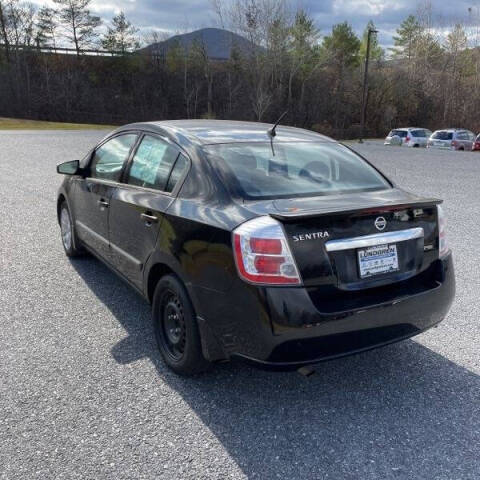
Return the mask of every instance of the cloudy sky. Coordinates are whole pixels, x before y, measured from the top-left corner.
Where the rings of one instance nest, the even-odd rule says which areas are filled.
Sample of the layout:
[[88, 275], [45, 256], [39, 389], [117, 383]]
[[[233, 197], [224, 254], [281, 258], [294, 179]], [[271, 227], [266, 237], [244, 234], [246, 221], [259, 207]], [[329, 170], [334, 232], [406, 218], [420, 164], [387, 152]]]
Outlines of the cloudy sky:
[[[409, 14], [415, 14], [420, 6], [430, 2], [435, 23], [444, 29], [459, 21], [463, 23], [479, 19], [480, 7], [480, 0], [291, 0], [291, 4], [300, 5], [308, 11], [316, 21], [321, 33], [327, 35], [333, 24], [348, 20], [357, 32], [361, 33], [370, 18], [374, 21], [379, 31], [379, 40], [382, 45], [387, 46], [392, 44], [391, 38], [400, 22]], [[209, 0], [92, 0], [91, 10], [107, 21], [122, 9], [131, 21], [144, 32], [156, 30], [174, 33], [188, 31], [209, 26], [219, 26], [218, 20]], [[37, 4], [51, 3], [53, 0], [33, 0]], [[226, 3], [231, 0], [219, 0]], [[471, 8], [474, 15], [468, 13]]]

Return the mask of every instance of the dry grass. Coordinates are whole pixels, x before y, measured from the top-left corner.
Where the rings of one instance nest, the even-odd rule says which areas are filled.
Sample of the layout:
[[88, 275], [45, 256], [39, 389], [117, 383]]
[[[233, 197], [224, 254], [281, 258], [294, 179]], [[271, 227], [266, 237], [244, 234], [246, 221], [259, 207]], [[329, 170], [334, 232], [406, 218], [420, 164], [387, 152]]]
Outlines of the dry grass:
[[86, 124], [54, 122], [8, 118], [0, 117], [0, 130], [57, 130], [55, 129], [64, 130], [91, 129], [112, 129], [117, 127], [109, 125]]

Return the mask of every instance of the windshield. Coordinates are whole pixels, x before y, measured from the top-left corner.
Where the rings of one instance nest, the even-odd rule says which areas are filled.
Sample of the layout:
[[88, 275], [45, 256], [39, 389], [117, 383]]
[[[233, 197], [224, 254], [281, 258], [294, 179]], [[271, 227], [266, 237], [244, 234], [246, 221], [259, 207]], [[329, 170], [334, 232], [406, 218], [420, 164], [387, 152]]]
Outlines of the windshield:
[[387, 180], [376, 170], [359, 156], [344, 146], [335, 143], [285, 142], [273, 142], [274, 156], [270, 143], [245, 143], [209, 145], [204, 148], [211, 162], [226, 179], [227, 184], [240, 196], [246, 198], [282, 198], [321, 195], [358, 191], [380, 190], [392, 187]]
[[436, 131], [432, 136], [433, 139], [442, 140], [452, 140], [453, 136], [453, 132], [443, 131]]

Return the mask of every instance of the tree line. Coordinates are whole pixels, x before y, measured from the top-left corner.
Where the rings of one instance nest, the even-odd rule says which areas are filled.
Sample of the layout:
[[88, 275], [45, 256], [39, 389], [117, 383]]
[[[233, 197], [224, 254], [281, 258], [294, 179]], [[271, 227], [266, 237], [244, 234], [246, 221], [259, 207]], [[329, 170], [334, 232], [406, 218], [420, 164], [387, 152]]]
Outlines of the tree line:
[[[354, 138], [358, 135], [361, 111], [363, 71], [368, 29], [375, 29], [373, 22], [369, 22], [360, 38], [348, 22], [336, 24], [327, 32], [320, 32], [311, 16], [302, 8], [295, 8], [286, 0], [211, 0], [221, 27], [234, 31], [250, 41], [251, 48], [247, 51], [232, 45], [230, 58], [224, 62], [210, 59], [206, 47], [199, 41], [186, 50], [179, 42], [159, 57], [138, 50], [141, 41], [138, 32], [122, 11], [105, 26], [90, 10], [90, 0], [54, 0], [55, 8], [45, 6], [38, 9], [20, 0], [0, 0], [0, 115], [77, 122], [121, 123], [156, 119], [191, 118], [239, 119], [272, 122], [288, 109], [283, 123], [313, 129], [338, 138]], [[471, 24], [458, 23], [447, 27], [434, 24], [434, 12], [428, 6], [405, 19], [398, 27], [394, 40], [394, 47], [385, 52], [373, 35], [370, 53], [370, 69], [367, 96], [367, 135], [382, 136], [392, 127], [416, 125], [434, 129], [453, 125], [480, 131], [479, 87], [480, 77], [480, 49], [476, 43], [477, 12], [470, 11]], [[118, 54], [110, 57], [83, 54], [87, 48], [98, 48]], [[60, 46], [70, 45], [76, 55], [61, 54]], [[149, 43], [159, 39], [155, 34], [149, 36]]]

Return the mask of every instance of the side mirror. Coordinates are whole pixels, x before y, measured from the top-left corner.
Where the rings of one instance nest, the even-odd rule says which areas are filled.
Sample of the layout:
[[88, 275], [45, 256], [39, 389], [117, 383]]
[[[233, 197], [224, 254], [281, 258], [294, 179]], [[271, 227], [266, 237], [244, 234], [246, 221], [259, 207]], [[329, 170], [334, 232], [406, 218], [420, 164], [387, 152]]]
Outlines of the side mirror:
[[79, 160], [75, 160], [71, 161], [68, 161], [57, 165], [57, 173], [67, 175], [74, 175], [79, 174], [81, 170], [79, 166]]

